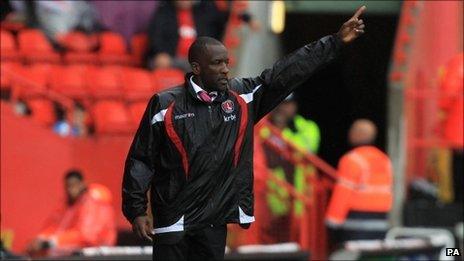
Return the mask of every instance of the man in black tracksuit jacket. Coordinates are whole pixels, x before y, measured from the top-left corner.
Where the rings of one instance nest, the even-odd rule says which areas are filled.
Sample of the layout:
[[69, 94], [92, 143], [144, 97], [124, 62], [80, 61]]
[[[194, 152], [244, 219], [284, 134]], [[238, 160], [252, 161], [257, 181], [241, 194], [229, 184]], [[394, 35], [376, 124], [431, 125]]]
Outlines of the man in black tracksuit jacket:
[[186, 75], [185, 84], [154, 95], [149, 102], [131, 147], [126, 161], [123, 182], [123, 213], [132, 224], [134, 231], [140, 236], [151, 240], [152, 226], [147, 216], [147, 192], [149, 188], [154, 230], [154, 259], [187, 259], [191, 260], [206, 259], [224, 259], [226, 223], [237, 223], [246, 228], [255, 220], [253, 214], [253, 126], [297, 87], [319, 69], [332, 61], [343, 45], [352, 41], [365, 31], [363, 21], [357, 17], [366, 9], [362, 7], [345, 23], [337, 34], [324, 37], [299, 49], [275, 63], [273, 67], [264, 71], [258, 77], [228, 79], [228, 62], [227, 51], [221, 43], [209, 37], [200, 37], [190, 46], [189, 59], [193, 72]]

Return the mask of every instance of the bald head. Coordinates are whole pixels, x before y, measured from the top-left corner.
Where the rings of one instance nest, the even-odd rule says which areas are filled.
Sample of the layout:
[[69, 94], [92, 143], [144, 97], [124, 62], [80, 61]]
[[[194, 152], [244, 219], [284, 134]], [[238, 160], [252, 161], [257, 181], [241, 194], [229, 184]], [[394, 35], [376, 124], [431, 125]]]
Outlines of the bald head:
[[377, 133], [377, 129], [373, 122], [369, 120], [365, 119], [357, 119], [352, 125], [349, 131], [349, 140], [350, 144], [354, 146], [365, 145], [373, 144], [376, 138]]
[[221, 42], [213, 38], [209, 37], [198, 37], [192, 44], [189, 49], [188, 56], [189, 63], [191, 64], [195, 62], [199, 63], [201, 58], [206, 55], [207, 51], [207, 47], [213, 45], [223, 45]]

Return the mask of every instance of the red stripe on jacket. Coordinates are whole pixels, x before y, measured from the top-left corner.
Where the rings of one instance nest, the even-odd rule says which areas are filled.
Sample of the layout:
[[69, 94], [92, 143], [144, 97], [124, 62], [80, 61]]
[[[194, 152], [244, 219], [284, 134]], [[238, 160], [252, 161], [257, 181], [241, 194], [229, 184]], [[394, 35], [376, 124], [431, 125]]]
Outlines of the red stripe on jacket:
[[175, 130], [173, 125], [172, 114], [173, 116], [174, 105], [174, 101], [168, 108], [166, 112], [165, 119], [165, 128], [168, 136], [172, 143], [174, 144], [181, 156], [182, 160], [183, 167], [186, 175], [187, 178], [189, 174], [189, 164], [187, 154], [185, 149], [179, 136]]
[[239, 133], [235, 144], [234, 151], [234, 166], [237, 166], [240, 154], [240, 151], [243, 144], [243, 140], [245, 135], [246, 130], [248, 121], [248, 109], [245, 100], [236, 93], [232, 91], [231, 92], [235, 97], [241, 109], [240, 125], [239, 129]]

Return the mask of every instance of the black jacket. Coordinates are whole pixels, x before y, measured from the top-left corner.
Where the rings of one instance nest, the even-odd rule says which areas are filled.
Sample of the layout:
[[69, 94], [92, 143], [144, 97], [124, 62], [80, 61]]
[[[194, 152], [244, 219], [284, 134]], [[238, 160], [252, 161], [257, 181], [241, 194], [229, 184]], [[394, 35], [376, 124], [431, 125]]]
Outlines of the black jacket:
[[151, 186], [151, 204], [154, 220], [155, 236], [166, 236], [165, 232], [178, 232], [214, 224], [236, 223], [247, 224], [254, 221], [253, 212], [253, 126], [284, 99], [287, 95], [319, 69], [333, 60], [343, 44], [335, 34], [323, 38], [305, 46], [275, 63], [273, 67], [262, 72], [260, 76], [252, 78], [234, 78], [230, 80], [230, 89], [221, 94], [209, 105], [198, 99], [190, 83], [191, 74], [186, 75], [185, 84], [154, 95], [151, 99], [144, 114], [126, 160], [123, 183], [123, 213], [130, 222], [137, 216], [146, 214], [148, 201], [146, 193]]

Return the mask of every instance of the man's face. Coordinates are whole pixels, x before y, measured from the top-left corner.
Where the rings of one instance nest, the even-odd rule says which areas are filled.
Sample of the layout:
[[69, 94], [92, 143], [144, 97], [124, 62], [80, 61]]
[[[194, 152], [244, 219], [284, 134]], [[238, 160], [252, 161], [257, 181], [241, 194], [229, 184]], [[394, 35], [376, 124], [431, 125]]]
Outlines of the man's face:
[[85, 185], [83, 181], [79, 180], [80, 179], [73, 177], [69, 177], [71, 178], [66, 179], [65, 184], [65, 188], [68, 199], [72, 202], [73, 202], [77, 199], [81, 192], [85, 189]]
[[279, 111], [284, 114], [285, 117], [289, 120], [293, 119], [295, 116], [297, 112], [297, 104], [295, 101], [291, 100], [292, 101], [285, 101], [278, 106]]
[[213, 45], [207, 45], [205, 55], [201, 59], [199, 63], [200, 67], [200, 71], [199, 76], [205, 88], [209, 91], [224, 91], [228, 89], [229, 83], [228, 75], [229, 73], [229, 67], [228, 69], [229, 60], [227, 50], [224, 45], [220, 44], [215, 44]]

